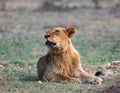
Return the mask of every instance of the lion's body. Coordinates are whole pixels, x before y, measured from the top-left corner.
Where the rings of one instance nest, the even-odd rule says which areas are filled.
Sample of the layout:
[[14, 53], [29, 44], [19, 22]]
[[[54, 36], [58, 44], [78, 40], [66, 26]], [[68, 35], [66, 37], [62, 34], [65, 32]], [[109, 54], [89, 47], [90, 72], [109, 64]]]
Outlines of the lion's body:
[[[100, 79], [89, 74], [83, 70], [80, 61], [80, 56], [79, 54], [73, 46], [71, 41], [70, 38], [75, 32], [76, 31], [72, 28], [67, 29], [67, 30], [63, 28], [58, 27], [60, 28], [54, 28], [46, 33], [47, 37], [46, 38], [47, 40], [46, 45], [47, 45], [49, 50], [47, 54], [39, 59], [38, 63], [37, 64], [38, 75], [40, 80], [47, 81], [64, 82], [81, 82], [81, 79], [82, 77], [85, 78], [91, 79], [95, 82], [99, 83], [101, 82]], [[58, 30], [57, 31], [57, 32], [54, 31]], [[59, 34], [58, 32], [59, 29]]]

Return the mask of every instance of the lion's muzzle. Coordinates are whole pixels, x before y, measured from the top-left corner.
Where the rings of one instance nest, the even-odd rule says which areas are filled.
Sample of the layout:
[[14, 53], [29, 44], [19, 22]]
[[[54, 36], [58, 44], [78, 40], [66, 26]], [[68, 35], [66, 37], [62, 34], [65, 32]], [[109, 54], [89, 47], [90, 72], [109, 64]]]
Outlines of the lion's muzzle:
[[46, 44], [46, 45], [51, 47], [56, 45], [56, 43], [52, 42], [48, 40], [47, 40], [45, 44]]

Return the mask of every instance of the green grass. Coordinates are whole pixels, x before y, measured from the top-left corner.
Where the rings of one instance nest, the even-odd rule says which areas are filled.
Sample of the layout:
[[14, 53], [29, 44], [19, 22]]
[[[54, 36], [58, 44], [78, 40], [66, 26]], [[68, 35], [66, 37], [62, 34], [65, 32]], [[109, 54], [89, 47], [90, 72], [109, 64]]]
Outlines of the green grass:
[[[47, 82], [43, 84], [39, 84], [37, 81], [38, 79], [37, 77], [36, 64], [40, 56], [46, 54], [46, 50], [47, 50], [44, 44], [44, 39], [40, 37], [28, 36], [24, 37], [19, 39], [14, 37], [15, 38], [7, 39], [0, 39], [0, 79], [1, 77], [0, 84], [0, 93], [70, 93], [84, 91], [81, 89], [88, 89], [86, 90], [93, 89], [93, 91], [95, 86], [96, 88], [96, 89], [104, 87], [108, 82], [105, 83], [101, 86], [97, 86], [85, 84], [71, 83], [62, 84], [58, 83], [50, 82], [49, 83]], [[81, 55], [81, 59], [83, 64], [86, 65], [86, 64], [93, 65], [101, 65], [108, 62], [112, 62], [114, 60], [119, 60], [120, 54], [120, 41], [109, 42], [104, 40], [90, 40], [82, 36], [76, 35], [72, 40], [74, 45]], [[7, 63], [4, 65], [5, 61]]]
[[21, 65], [25, 63], [32, 63], [39, 55], [40, 52], [41, 54], [41, 55], [45, 53], [46, 52], [45, 50], [47, 49], [45, 49], [43, 41], [44, 41], [44, 40], [38, 37], [34, 38], [36, 37], [28, 37], [20, 39], [15, 38], [9, 39], [11, 40], [1, 39], [0, 42], [0, 57], [1, 55], [0, 59], [1, 61], [4, 60], [8, 60], [10, 63], [15, 64], [21, 64]]
[[87, 39], [83, 36], [78, 36], [80, 35], [76, 36], [73, 40], [73, 42], [77, 49], [81, 55], [81, 57], [83, 64], [89, 64], [87, 63], [95, 65], [101, 65], [105, 63], [111, 62], [115, 60], [119, 60], [120, 52], [120, 40], [115, 41], [113, 40], [114, 41], [101, 40], [97, 40]]

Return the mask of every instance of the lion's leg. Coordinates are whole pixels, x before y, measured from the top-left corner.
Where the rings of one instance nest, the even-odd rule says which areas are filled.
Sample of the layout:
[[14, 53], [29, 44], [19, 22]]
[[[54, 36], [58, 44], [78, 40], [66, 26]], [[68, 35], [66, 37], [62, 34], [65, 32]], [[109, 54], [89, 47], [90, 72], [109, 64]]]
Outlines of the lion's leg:
[[42, 80], [43, 79], [43, 75], [44, 75], [47, 63], [46, 60], [46, 56], [42, 57], [41, 57], [38, 62], [37, 65], [37, 69], [39, 80]]
[[86, 83], [95, 84], [101, 84], [103, 80], [100, 78], [95, 76], [88, 73], [82, 69], [80, 71], [79, 69], [81, 80], [82, 78], [82, 82]]
[[73, 78], [73, 77], [61, 74], [57, 74], [56, 77], [56, 82], [64, 82], [62, 83], [67, 82], [76, 82], [81, 83], [80, 79], [78, 78]]
[[52, 71], [53, 69], [50, 70], [49, 68], [50, 67], [46, 68], [46, 70], [43, 76], [43, 80], [46, 81], [58, 82], [62, 83], [67, 82], [76, 82], [80, 83], [80, 79], [79, 78], [75, 78], [70, 76], [61, 74], [59, 73], [55, 73], [55, 71]]

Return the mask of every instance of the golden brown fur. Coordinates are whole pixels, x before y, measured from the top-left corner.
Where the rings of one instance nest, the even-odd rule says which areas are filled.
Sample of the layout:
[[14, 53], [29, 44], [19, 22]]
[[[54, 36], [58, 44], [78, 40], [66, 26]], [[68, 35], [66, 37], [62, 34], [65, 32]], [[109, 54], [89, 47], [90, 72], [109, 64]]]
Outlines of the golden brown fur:
[[75, 31], [75, 29], [74, 27], [70, 27], [66, 29], [66, 28], [59, 27], [55, 27], [48, 31], [45, 36], [46, 40], [46, 45], [48, 48], [48, 53], [44, 56], [40, 58], [37, 64], [38, 75], [40, 80], [45, 81], [65, 82], [84, 82], [96, 84], [101, 84], [102, 80], [102, 79], [99, 78], [91, 75], [84, 71], [82, 68], [80, 61], [80, 56], [79, 54], [73, 46], [70, 38], [74, 35]]

